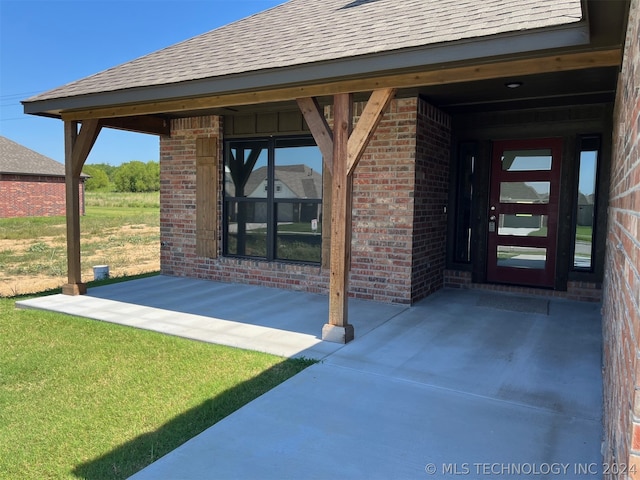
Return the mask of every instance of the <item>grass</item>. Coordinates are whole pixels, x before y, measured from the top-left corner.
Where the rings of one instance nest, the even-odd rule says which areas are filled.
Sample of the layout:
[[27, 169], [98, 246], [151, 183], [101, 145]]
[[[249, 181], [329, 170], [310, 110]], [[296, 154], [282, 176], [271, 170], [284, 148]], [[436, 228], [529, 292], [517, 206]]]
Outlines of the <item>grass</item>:
[[[62, 479], [69, 478], [118, 479], [130, 476], [250, 401], [313, 363], [308, 360], [288, 360], [271, 355], [206, 344], [101, 322], [46, 312], [15, 309], [15, 298], [4, 298], [0, 296], [0, 479]], [[158, 194], [122, 194], [86, 193], [86, 214], [81, 220], [83, 266], [108, 262], [112, 268], [121, 265], [140, 265], [149, 249], [157, 259], [159, 252], [159, 222]], [[0, 219], [0, 239], [9, 240], [0, 251], [0, 271], [3, 275], [16, 274], [31, 283], [36, 275], [62, 276], [66, 274], [65, 217]], [[126, 280], [121, 278], [89, 283], [93, 286]]]
[[537, 237], [547, 237], [548, 233], [548, 227], [544, 226], [546, 227], [541, 227], [540, 229], [533, 231], [528, 234], [528, 236]]
[[25, 239], [36, 239], [42, 236], [59, 236], [64, 238], [66, 231], [65, 217], [20, 217], [16, 218], [4, 218], [0, 219], [0, 239], [16, 240]]
[[[592, 236], [593, 230], [591, 226], [576, 226], [576, 240], [580, 241], [589, 242], [589, 244], [592, 240]], [[532, 232], [527, 236], [536, 236], [547, 237], [547, 227], [543, 227], [540, 229]]]
[[591, 243], [592, 241], [593, 231], [593, 227], [591, 226], [577, 226], [576, 229], [576, 240]]
[[[81, 217], [81, 250], [83, 275], [90, 275], [92, 265], [109, 264], [113, 275], [131, 274], [134, 266], [158, 263], [159, 255], [159, 193], [122, 193], [86, 192], [86, 214]], [[30, 290], [23, 278], [42, 276], [60, 280], [61, 285], [66, 275], [66, 221], [64, 217], [46, 217], [30, 218], [18, 218], [0, 219], [0, 240], [22, 242], [21, 245], [9, 243], [0, 249], [0, 281], [5, 282], [0, 295], [11, 295]]]
[[309, 360], [286, 360], [275, 356], [202, 343], [106, 323], [57, 314], [14, 308], [15, 299], [0, 299], [0, 453], [0, 479], [28, 478], [50, 479], [69, 478], [113, 479], [126, 478], [245, 404], [313, 363]]
[[321, 222], [318, 223], [318, 227], [316, 232], [312, 232], [310, 222], [301, 222], [297, 223], [284, 223], [278, 225], [278, 232], [284, 232], [307, 233], [316, 234], [320, 235], [322, 232], [321, 226]]
[[[102, 235], [106, 229], [120, 227], [124, 225], [146, 225], [159, 227], [159, 193], [120, 193], [86, 192], [86, 214], [81, 217], [81, 231], [83, 235]], [[6, 218], [0, 219], [0, 239], [20, 240], [47, 237], [59, 237], [63, 240], [66, 234], [66, 221], [64, 216], [57, 217], [34, 217]]]
[[[321, 231], [314, 233], [310, 231], [310, 223], [303, 222], [301, 223], [278, 224], [277, 243], [277, 259], [305, 262], [321, 262], [321, 246], [322, 240]], [[265, 257], [267, 252], [267, 228], [255, 228], [247, 231], [245, 235], [245, 250], [242, 254], [237, 251], [237, 235], [232, 233], [228, 234], [228, 249], [230, 253], [250, 256]]]
[[85, 203], [87, 208], [94, 207], [141, 208], [152, 208], [159, 209], [160, 205], [159, 192], [139, 193], [117, 192], [87, 192]]

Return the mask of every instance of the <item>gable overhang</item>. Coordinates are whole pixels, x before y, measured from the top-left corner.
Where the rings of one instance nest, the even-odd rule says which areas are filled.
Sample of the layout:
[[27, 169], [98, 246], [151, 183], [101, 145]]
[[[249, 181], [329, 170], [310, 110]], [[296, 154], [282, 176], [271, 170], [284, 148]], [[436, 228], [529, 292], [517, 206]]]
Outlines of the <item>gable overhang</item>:
[[[23, 102], [25, 113], [55, 117], [73, 121], [91, 118], [119, 118], [131, 116], [154, 115], [294, 100], [298, 98], [370, 91], [379, 88], [407, 88], [494, 78], [510, 75], [523, 75], [621, 64], [621, 50], [608, 48], [594, 49], [590, 46], [589, 23], [583, 20], [561, 26], [491, 36], [418, 48], [407, 49], [319, 62], [171, 84], [148, 86], [115, 91], [105, 91], [76, 96]], [[121, 124], [120, 128], [127, 129], [127, 124]]]

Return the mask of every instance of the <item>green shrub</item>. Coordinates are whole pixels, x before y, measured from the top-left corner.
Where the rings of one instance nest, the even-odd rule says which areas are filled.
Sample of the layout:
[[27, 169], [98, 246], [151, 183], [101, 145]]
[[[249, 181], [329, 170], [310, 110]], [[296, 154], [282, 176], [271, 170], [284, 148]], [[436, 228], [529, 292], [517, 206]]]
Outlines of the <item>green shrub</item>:
[[159, 174], [159, 163], [151, 161], [146, 164], [140, 161], [133, 161], [125, 163], [118, 167], [114, 174], [114, 182], [115, 190], [119, 192], [148, 192], [159, 191], [160, 187]]
[[102, 191], [111, 189], [111, 183], [109, 179], [108, 175], [101, 165], [86, 165], [83, 169], [83, 173], [90, 175], [90, 178], [87, 178], [85, 182], [85, 187], [87, 191]]

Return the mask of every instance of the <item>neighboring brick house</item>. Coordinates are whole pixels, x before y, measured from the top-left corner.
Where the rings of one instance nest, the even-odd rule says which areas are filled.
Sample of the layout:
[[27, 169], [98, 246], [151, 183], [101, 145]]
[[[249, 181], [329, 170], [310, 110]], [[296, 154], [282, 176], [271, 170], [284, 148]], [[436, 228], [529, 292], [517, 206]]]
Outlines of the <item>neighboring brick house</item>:
[[[101, 128], [111, 127], [160, 135], [161, 169], [161, 266], [163, 274], [256, 284], [328, 294], [329, 318], [322, 338], [347, 342], [353, 335], [346, 309], [349, 296], [408, 305], [446, 286], [497, 290], [603, 302], [605, 395], [605, 460], [619, 463], [640, 462], [640, 279], [639, 44], [640, 0], [442, 0], [431, 2], [420, 0], [292, 0], [281, 5], [136, 60], [26, 100], [25, 113], [57, 117], [64, 121], [68, 164], [74, 173], [65, 179], [72, 187]], [[322, 196], [278, 195], [278, 172], [290, 165], [304, 165], [304, 171], [322, 173]], [[70, 273], [64, 293], [81, 294], [79, 235], [69, 235]], [[296, 210], [317, 213], [314, 217], [291, 215]], [[255, 187], [258, 173], [266, 189]]]
[[[64, 216], [66, 212], [65, 203], [65, 169], [64, 165], [8, 139], [0, 135], [0, 218], [19, 217]], [[84, 176], [82, 175], [79, 192], [81, 214], [84, 215]]]

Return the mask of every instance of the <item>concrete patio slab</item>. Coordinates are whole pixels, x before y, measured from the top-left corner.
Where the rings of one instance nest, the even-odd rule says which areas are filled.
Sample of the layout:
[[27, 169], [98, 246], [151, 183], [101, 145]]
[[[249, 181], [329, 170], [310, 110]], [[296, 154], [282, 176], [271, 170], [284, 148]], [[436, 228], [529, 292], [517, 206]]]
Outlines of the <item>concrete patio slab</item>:
[[350, 300], [350, 314], [356, 329], [356, 339], [345, 346], [318, 341], [327, 313], [327, 297], [248, 286], [164, 277], [152, 278], [92, 289], [86, 297], [54, 296], [20, 302], [23, 308], [45, 308], [122, 323], [122, 317], [140, 328], [165, 329], [171, 333], [218, 342], [241, 343], [246, 348], [290, 352], [324, 359], [268, 392], [133, 476], [134, 480], [155, 479], [355, 479], [496, 478], [519, 479], [552, 478], [582, 479], [602, 477], [600, 446], [602, 434], [601, 321], [599, 305], [551, 299], [542, 308], [537, 298], [512, 296], [495, 302], [495, 293], [467, 290], [443, 290], [411, 307]]
[[476, 306], [483, 293], [467, 291], [441, 291], [368, 333], [249, 404], [132, 477], [136, 480], [221, 478], [266, 479], [300, 478], [401, 479], [447, 478], [462, 475], [468, 478], [589, 478], [587, 472], [601, 474], [601, 409], [600, 342], [598, 305], [551, 300], [549, 315], [517, 313]]

